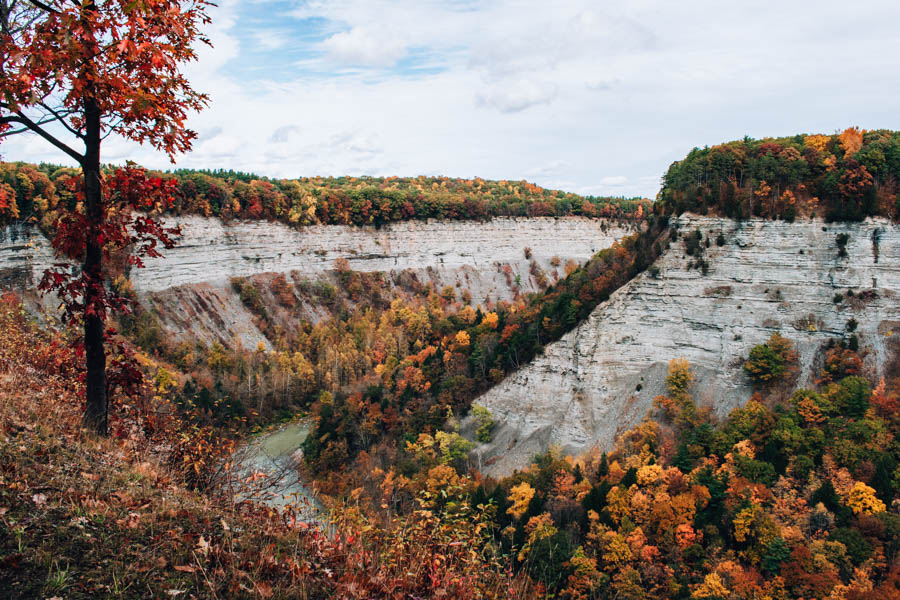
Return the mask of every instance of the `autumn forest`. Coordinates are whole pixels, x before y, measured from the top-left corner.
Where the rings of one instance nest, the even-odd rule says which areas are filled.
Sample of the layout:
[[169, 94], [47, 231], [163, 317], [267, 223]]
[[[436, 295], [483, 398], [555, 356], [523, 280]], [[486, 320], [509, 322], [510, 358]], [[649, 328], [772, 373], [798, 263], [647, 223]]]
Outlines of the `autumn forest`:
[[[744, 139], [694, 149], [668, 167], [653, 198], [631, 193], [588, 195], [560, 190], [636, 190], [633, 176], [600, 176], [600, 164], [584, 168], [603, 185], [553, 175], [579, 171], [564, 159], [531, 170], [548, 188], [523, 179], [429, 176], [319, 176], [314, 172], [279, 178], [222, 168], [183, 169], [177, 161], [239, 123], [195, 132], [192, 119], [222, 97], [196, 88], [193, 76], [222, 34], [212, 17], [219, 8], [206, 0], [0, 0], [0, 493], [0, 598], [164, 598], [692, 600], [900, 600], [900, 277], [900, 132], [884, 129]], [[360, 81], [354, 111], [397, 69], [407, 81], [443, 72], [376, 40], [340, 25], [322, 42], [331, 50], [304, 53], [297, 70], [320, 59], [352, 61], [328, 76]], [[612, 94], [623, 83], [578, 82], [578, 88], [503, 79], [511, 65], [493, 66], [476, 79], [510, 84], [474, 98], [476, 110], [497, 110], [495, 122], [524, 123], [530, 109], [549, 111], [557, 95]], [[362, 164], [383, 152], [352, 132], [306, 154], [351, 153], [354, 173], [386, 173]], [[140, 149], [170, 159], [168, 170], [100, 158]], [[531, 161], [527, 149], [514, 148], [524, 125], [504, 130], [510, 160]], [[301, 128], [280, 124], [268, 143], [283, 144]], [[255, 52], [287, 47], [288, 41], [258, 37]], [[592, 135], [559, 124], [573, 148]], [[57, 153], [54, 161], [18, 141], [24, 137]], [[324, 7], [303, 2], [291, 17]], [[567, 38], [598, 25], [565, 28]], [[474, 157], [491, 154], [468, 139]], [[328, 20], [309, 16], [305, 26], [319, 27]], [[152, 269], [154, 286], [139, 277]]]

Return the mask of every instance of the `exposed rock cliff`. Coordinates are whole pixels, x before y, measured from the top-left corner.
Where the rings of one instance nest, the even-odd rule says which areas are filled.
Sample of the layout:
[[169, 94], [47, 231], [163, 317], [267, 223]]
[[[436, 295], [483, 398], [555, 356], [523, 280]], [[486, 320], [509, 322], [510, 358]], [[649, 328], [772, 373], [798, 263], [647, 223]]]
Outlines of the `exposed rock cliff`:
[[[900, 226], [879, 219], [857, 224], [828, 224], [818, 221], [790, 223], [755, 220], [743, 222], [683, 215], [678, 221], [681, 235], [651, 268], [615, 293], [609, 301], [597, 307], [589, 319], [559, 341], [548, 346], [543, 354], [477, 400], [492, 411], [499, 425], [492, 442], [478, 450], [488, 473], [506, 473], [526, 465], [532, 455], [555, 443], [573, 454], [594, 446], [609, 449], [616, 435], [638, 423], [650, 409], [653, 397], [664, 392], [668, 361], [679, 356], [690, 360], [696, 375], [695, 398], [722, 416], [747, 400], [752, 392], [741, 368], [750, 348], [778, 332], [794, 341], [799, 353], [801, 386], [815, 379], [821, 369], [822, 349], [829, 339], [845, 335], [849, 319], [857, 320], [860, 345], [868, 371], [877, 374], [894, 355], [900, 336]], [[686, 255], [683, 239], [699, 228], [710, 245], [703, 253], [710, 266], [705, 276], [700, 268], [688, 268], [693, 259]], [[838, 234], [847, 234], [846, 257], [840, 257]], [[715, 244], [721, 231], [725, 245]], [[835, 303], [838, 292], [845, 300]]]
[[545, 270], [552, 269], [549, 262], [553, 256], [584, 261], [625, 234], [621, 228], [585, 218], [498, 218], [483, 223], [467, 221], [394, 223], [383, 227], [311, 226], [299, 230], [268, 222], [243, 222], [227, 225], [218, 220], [184, 216], [176, 220], [184, 233], [177, 247], [166, 252], [164, 258], [147, 261], [147, 268], [132, 272], [132, 280], [137, 291], [157, 291], [200, 281], [216, 284], [226, 283], [229, 277], [262, 273], [299, 271], [308, 277], [333, 269], [336, 258], [346, 258], [353, 270], [365, 272], [415, 270], [423, 281], [435, 281], [443, 285], [453, 285], [458, 281], [470, 290], [476, 302], [487, 297], [509, 296], [510, 290], [498, 265], [510, 264], [516, 273], [522, 273], [522, 290], [533, 291], [534, 282], [528, 280], [529, 262], [523, 250], [530, 246], [535, 261]]
[[[275, 273], [292, 273], [296, 281], [327, 278], [339, 257], [347, 260], [352, 270], [415, 277], [419, 282], [470, 290], [473, 303], [512, 298], [516, 286], [524, 292], [538, 291], [537, 279], [532, 273], [531, 261], [550, 278], [554, 270], [562, 278], [566, 260], [582, 262], [630, 232], [618, 225], [580, 217], [552, 218], [496, 218], [487, 222], [457, 221], [410, 221], [381, 227], [313, 226], [297, 229], [273, 222], [237, 222], [226, 224], [217, 219], [187, 216], [168, 221], [182, 227], [182, 236], [175, 248], [164, 252], [164, 258], [146, 260], [146, 269], [133, 269], [129, 276], [139, 297], [156, 312], [167, 329], [177, 338], [224, 341], [238, 339], [248, 348], [266, 340], [228, 283], [231, 277]], [[0, 287], [31, 285], [39, 281], [43, 269], [53, 263], [52, 252], [45, 237], [31, 229], [19, 226], [0, 229]], [[314, 320], [325, 314], [311, 306], [303, 316]], [[561, 260], [557, 266], [550, 264], [554, 256]]]
[[35, 285], [40, 281], [44, 269], [52, 266], [54, 261], [53, 251], [46, 237], [33, 227], [17, 225], [0, 227], [0, 289], [17, 288], [23, 288]]

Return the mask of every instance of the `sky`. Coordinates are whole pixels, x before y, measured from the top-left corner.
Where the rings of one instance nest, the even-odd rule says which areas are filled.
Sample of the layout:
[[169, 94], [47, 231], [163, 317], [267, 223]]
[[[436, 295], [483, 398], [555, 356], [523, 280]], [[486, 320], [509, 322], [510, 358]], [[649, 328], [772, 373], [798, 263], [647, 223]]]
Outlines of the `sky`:
[[[438, 175], [527, 181], [580, 194], [655, 197], [666, 168], [694, 148], [742, 138], [835, 132], [854, 125], [869, 129], [900, 129], [900, 33], [900, 1], [847, 1], [573, 0], [222, 0], [210, 12], [213, 22], [206, 30], [214, 46], [199, 48], [200, 59], [184, 69], [195, 88], [210, 95], [210, 106], [188, 122], [200, 134], [191, 152], [177, 158], [177, 167], [234, 169], [276, 177], [327, 175]], [[103, 144], [103, 162], [121, 163], [129, 159], [151, 168], [173, 168], [165, 156], [112, 137]], [[18, 136], [3, 143], [4, 160], [65, 162], [63, 156], [41, 139]]]

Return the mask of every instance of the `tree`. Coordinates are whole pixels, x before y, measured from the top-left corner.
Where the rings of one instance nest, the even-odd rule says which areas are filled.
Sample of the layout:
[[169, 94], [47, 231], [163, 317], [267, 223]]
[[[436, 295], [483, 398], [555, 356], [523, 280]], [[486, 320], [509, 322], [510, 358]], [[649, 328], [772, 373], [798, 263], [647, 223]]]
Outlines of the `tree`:
[[487, 443], [491, 441], [491, 433], [495, 425], [493, 416], [490, 410], [483, 406], [478, 404], [473, 404], [471, 412], [477, 424], [476, 435], [476, 439], [482, 443]]
[[507, 513], [517, 519], [521, 518], [525, 513], [531, 501], [535, 494], [535, 490], [526, 482], [523, 481], [519, 484], [512, 487], [509, 492], [509, 499], [511, 506], [507, 509]]
[[[101, 170], [101, 142], [112, 134], [140, 143], [148, 143], [173, 158], [175, 153], [189, 150], [196, 134], [184, 125], [188, 113], [205, 107], [208, 97], [193, 90], [180, 70], [182, 64], [196, 59], [193, 42], [210, 43], [198, 30], [209, 21], [206, 0], [84, 0], [0, 0], [0, 139], [25, 132], [38, 135], [78, 163], [82, 172], [79, 219], [73, 219], [59, 231], [74, 234], [76, 220], [84, 227], [77, 242], [82, 269], [76, 281], [65, 283], [57, 278], [48, 284], [63, 293], [77, 294], [72, 301], [83, 317], [86, 372], [86, 404], [84, 426], [105, 435], [108, 411], [104, 320], [109, 307], [103, 279], [104, 254], [109, 237], [125, 237], [124, 221], [108, 222], [111, 213], [105, 201], [112, 191]], [[153, 224], [145, 219], [149, 256], [155, 251]], [[131, 191], [121, 188], [113, 192], [122, 199], [136, 200]], [[61, 244], [68, 247], [73, 240], [62, 240]], [[133, 184], [141, 179], [132, 173]]]
[[850, 491], [847, 501], [848, 506], [853, 510], [854, 514], [861, 514], [869, 515], [886, 511], [886, 505], [877, 497], [873, 488], [861, 482], [856, 482], [854, 486]]
[[788, 374], [796, 362], [797, 354], [791, 341], [781, 336], [777, 333], [773, 333], [769, 338], [766, 343], [755, 346], [751, 349], [748, 360], [744, 366], [745, 371], [752, 381], [758, 385], [762, 385], [781, 378]]

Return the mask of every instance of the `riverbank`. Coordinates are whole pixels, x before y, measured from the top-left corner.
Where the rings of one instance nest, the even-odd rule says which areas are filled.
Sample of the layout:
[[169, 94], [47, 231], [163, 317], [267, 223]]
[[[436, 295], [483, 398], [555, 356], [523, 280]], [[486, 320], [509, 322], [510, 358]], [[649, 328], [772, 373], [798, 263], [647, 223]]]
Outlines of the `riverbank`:
[[307, 419], [292, 422], [271, 432], [264, 433], [250, 440], [234, 454], [233, 478], [231, 484], [235, 486], [237, 499], [252, 501], [282, 509], [293, 509], [303, 521], [319, 522], [326, 509], [317, 498], [315, 492], [305, 481], [301, 475], [300, 468], [303, 459], [302, 446], [312, 427], [312, 422]]

